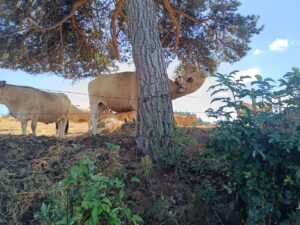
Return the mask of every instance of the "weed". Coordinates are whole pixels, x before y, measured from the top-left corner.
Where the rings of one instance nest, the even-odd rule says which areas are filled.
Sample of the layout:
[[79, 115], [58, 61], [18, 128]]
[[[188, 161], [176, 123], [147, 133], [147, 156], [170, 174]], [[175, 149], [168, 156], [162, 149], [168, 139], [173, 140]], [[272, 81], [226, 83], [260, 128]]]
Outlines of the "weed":
[[43, 203], [39, 212], [35, 213], [35, 218], [41, 220], [42, 224], [66, 224], [107, 225], [109, 224], [114, 225], [128, 223], [136, 225], [141, 223], [142, 219], [137, 215], [133, 214], [131, 210], [124, 201], [124, 197], [125, 193], [124, 184], [120, 179], [104, 176], [100, 173], [97, 173], [94, 163], [86, 157], [84, 157], [79, 166], [73, 166], [71, 169], [71, 174], [58, 184], [58, 185], [53, 191], [48, 201]]
[[144, 175], [142, 176], [148, 177], [153, 171], [153, 164], [152, 160], [149, 155], [144, 156], [141, 160], [141, 161], [138, 166], [141, 171], [141, 173]]
[[180, 170], [185, 157], [184, 152], [184, 147], [187, 145], [191, 145], [195, 141], [189, 137], [187, 137], [186, 132], [184, 129], [177, 128], [172, 131], [170, 135], [171, 135], [173, 142], [171, 146], [172, 147], [162, 147], [161, 153], [161, 157], [167, 167], [174, 167], [175, 171], [176, 176], [177, 175], [179, 170]]

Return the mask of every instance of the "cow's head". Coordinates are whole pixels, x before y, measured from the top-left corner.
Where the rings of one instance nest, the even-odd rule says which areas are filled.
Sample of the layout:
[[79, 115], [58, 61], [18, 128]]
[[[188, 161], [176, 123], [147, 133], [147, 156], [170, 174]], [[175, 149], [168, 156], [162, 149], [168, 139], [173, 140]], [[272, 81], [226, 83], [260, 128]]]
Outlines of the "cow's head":
[[0, 100], [1, 100], [3, 91], [3, 87], [7, 84], [6, 83], [5, 81], [0, 81]]
[[190, 72], [186, 72], [181, 76], [176, 77], [172, 87], [171, 96], [172, 100], [194, 92], [198, 90], [203, 84], [208, 75], [206, 70], [202, 69], [201, 69], [194, 71]]
[[6, 85], [6, 81], [0, 81], [0, 87], [4, 87]]
[[185, 92], [184, 79], [180, 74], [179, 77], [178, 75], [175, 79], [175, 82], [177, 86], [177, 92], [179, 93], [183, 93]]
[[203, 84], [205, 80], [207, 77], [207, 71], [203, 70], [199, 70], [191, 72], [187, 72], [182, 75], [175, 78], [176, 89], [177, 93], [181, 95], [182, 97], [182, 94], [188, 94], [193, 92], [200, 88]]

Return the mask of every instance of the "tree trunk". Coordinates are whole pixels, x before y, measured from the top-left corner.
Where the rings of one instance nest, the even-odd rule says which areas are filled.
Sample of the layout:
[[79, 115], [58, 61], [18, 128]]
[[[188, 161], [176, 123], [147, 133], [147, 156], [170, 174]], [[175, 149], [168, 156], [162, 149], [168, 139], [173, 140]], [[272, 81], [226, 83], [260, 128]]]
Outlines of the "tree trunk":
[[160, 41], [156, 19], [154, 4], [153, 0], [126, 0], [126, 7], [128, 14], [129, 38], [132, 46], [134, 63], [136, 67], [138, 96], [138, 104], [136, 140], [139, 149], [145, 153], [150, 155], [155, 162], [159, 163], [161, 159], [161, 150], [165, 147], [171, 146], [171, 133], [174, 128], [173, 117], [173, 111], [171, 99], [169, 93], [169, 87], [168, 78]]

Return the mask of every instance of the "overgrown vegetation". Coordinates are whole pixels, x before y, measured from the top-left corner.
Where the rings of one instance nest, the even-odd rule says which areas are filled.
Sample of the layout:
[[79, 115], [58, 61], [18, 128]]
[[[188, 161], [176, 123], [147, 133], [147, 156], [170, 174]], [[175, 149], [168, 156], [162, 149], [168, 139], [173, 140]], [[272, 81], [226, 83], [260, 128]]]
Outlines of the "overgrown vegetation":
[[[235, 71], [228, 75], [216, 74], [218, 84], [211, 87], [214, 91], [212, 95], [214, 96], [221, 92], [230, 92], [232, 96], [224, 97], [217, 97], [212, 101], [220, 101], [225, 104], [216, 110], [208, 109], [208, 114], [212, 117], [222, 118], [218, 123], [218, 127], [213, 132], [213, 140], [210, 146], [211, 151], [208, 155], [212, 158], [218, 158], [221, 164], [219, 168], [226, 181], [223, 185], [230, 197], [235, 200], [235, 211], [238, 212], [237, 217], [238, 224], [279, 224], [283, 225], [294, 224], [299, 224], [300, 218], [300, 126], [299, 118], [300, 112], [300, 76], [299, 69], [293, 68], [292, 72], [287, 73], [279, 82], [280, 91], [275, 90], [275, 81], [269, 78], [265, 79], [257, 75], [256, 80], [251, 82], [250, 88], [245, 84], [250, 77], [246, 76], [236, 79]], [[251, 110], [241, 103], [249, 99], [259, 107], [271, 106], [273, 110], [265, 111]], [[211, 203], [207, 199], [209, 195], [202, 196], [207, 204], [216, 204], [217, 199]], [[236, 115], [241, 109], [246, 112], [241, 115]]]

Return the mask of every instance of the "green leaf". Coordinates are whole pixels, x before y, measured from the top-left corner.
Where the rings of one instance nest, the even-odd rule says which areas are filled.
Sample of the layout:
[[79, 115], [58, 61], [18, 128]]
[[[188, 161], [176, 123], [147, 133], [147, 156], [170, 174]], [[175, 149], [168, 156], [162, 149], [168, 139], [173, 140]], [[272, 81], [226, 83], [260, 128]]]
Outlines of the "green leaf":
[[82, 175], [82, 174], [84, 170], [82, 167], [77, 166], [73, 166], [71, 169], [71, 174], [76, 176], [81, 175]]
[[100, 206], [98, 205], [94, 207], [92, 211], [92, 217], [94, 224], [98, 224], [99, 222], [99, 216], [102, 212], [102, 210]]
[[111, 212], [111, 208], [109, 207], [110, 206], [104, 203], [101, 203], [101, 208], [102, 206], [103, 211], [109, 214]]
[[88, 209], [90, 208], [90, 202], [88, 201], [82, 201], [82, 204], [81, 204], [83, 208]]
[[49, 211], [49, 207], [43, 202], [41, 208], [41, 212], [44, 217], [48, 215]]
[[137, 176], [133, 176], [135, 177], [132, 177], [130, 181], [132, 182], [130, 183], [140, 183], [141, 181]]
[[68, 222], [67, 217], [62, 217], [64, 218], [60, 220], [56, 222], [55, 221], [55, 225], [69, 225]]
[[112, 203], [110, 199], [109, 198], [105, 198], [101, 201], [104, 203], [105, 203], [110, 207], [112, 207]]
[[130, 219], [132, 214], [130, 209], [128, 208], [124, 208], [123, 211], [127, 219]]
[[227, 97], [220, 97], [216, 98], [213, 98], [213, 101], [212, 99], [210, 103], [212, 103], [216, 101], [222, 101], [227, 100]]
[[121, 147], [119, 145], [113, 144], [109, 142], [104, 142], [104, 143], [108, 149], [113, 150], [120, 150]]
[[140, 216], [136, 215], [133, 215], [132, 219], [130, 220], [132, 221], [134, 225], [138, 225], [143, 222], [143, 220]]

